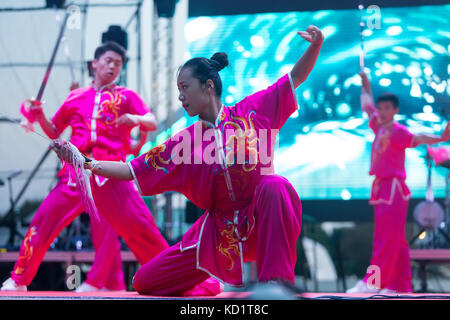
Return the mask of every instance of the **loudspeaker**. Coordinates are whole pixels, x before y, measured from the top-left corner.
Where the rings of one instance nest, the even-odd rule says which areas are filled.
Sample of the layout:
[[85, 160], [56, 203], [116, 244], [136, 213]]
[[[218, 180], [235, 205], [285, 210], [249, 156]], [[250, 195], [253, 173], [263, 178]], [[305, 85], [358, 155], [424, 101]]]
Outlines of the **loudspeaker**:
[[102, 33], [102, 40], [101, 38], [102, 43], [104, 43], [108, 41], [113, 41], [117, 43], [126, 49], [128, 49], [128, 37], [127, 32], [122, 29], [121, 26], [115, 25], [110, 25], [107, 31]]
[[56, 8], [60, 9], [64, 8], [65, 0], [46, 0], [46, 7], [49, 8]]
[[177, 1], [179, 0], [154, 0], [157, 8], [157, 12], [159, 17], [165, 17], [170, 18], [174, 16], [175, 9]]

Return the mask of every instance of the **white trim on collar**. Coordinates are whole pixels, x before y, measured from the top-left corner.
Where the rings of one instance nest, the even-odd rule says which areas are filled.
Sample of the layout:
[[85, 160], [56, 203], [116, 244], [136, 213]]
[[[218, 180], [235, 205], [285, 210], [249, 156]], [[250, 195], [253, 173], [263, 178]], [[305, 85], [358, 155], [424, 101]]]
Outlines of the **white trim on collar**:
[[112, 82], [103, 86], [99, 88], [96, 87], [94, 82], [92, 82], [92, 86], [95, 91], [101, 91], [107, 87], [112, 85], [114, 84], [115, 86], [115, 81]]
[[214, 124], [209, 121], [202, 119], [199, 117], [199, 120], [211, 127], [214, 128], [218, 126], [219, 120], [220, 117], [222, 113], [225, 106], [222, 104], [221, 108], [216, 118], [215, 123], [216, 124]]

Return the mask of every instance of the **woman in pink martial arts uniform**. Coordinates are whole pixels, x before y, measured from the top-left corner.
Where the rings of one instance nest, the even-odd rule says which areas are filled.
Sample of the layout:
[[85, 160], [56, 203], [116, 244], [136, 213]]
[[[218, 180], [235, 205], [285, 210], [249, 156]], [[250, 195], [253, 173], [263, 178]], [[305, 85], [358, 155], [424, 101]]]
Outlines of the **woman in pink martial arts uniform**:
[[[293, 112], [297, 110], [295, 90], [307, 78], [317, 59], [323, 40], [322, 32], [314, 26], [309, 26], [306, 31], [298, 33], [311, 44], [289, 73], [284, 75], [266, 89], [252, 94], [233, 106], [224, 106], [221, 101], [222, 84], [218, 72], [229, 64], [225, 53], [216, 53], [211, 59], [195, 58], [188, 61], [180, 68], [177, 80], [180, 101], [189, 116], [199, 116], [199, 121], [178, 133], [164, 143], [126, 164], [118, 162], [93, 161], [85, 165], [96, 174], [111, 178], [136, 181], [143, 195], [152, 195], [172, 190], [183, 193], [189, 200], [206, 211], [187, 232], [179, 243], [165, 250], [139, 269], [134, 277], [133, 286], [139, 293], [157, 295], [180, 295], [187, 290], [197, 291], [199, 285], [211, 277], [234, 286], [241, 286], [245, 283], [243, 265], [244, 261], [256, 261], [259, 282], [278, 281], [293, 283], [295, 279], [294, 268], [296, 261], [296, 244], [301, 228], [301, 202], [292, 185], [285, 178], [272, 173], [273, 148], [278, 131]], [[71, 162], [72, 154], [65, 144], [57, 141], [57, 152], [62, 159]]]
[[[95, 52], [95, 58], [92, 64], [95, 71], [93, 83], [88, 87], [73, 90], [63, 104], [50, 121], [46, 118], [40, 105], [34, 105], [31, 110], [45, 133], [51, 138], [57, 138], [69, 125], [72, 129], [70, 141], [87, 155], [104, 160], [125, 161], [127, 154], [137, 154], [147, 138], [148, 131], [156, 129], [156, 120], [137, 93], [127, 88], [115, 85], [114, 81], [119, 74], [126, 59], [126, 50], [112, 41], [98, 47]], [[125, 290], [120, 253], [120, 244], [117, 233], [123, 237], [140, 264], [144, 264], [160, 252], [169, 246], [160, 233], [147, 207], [133, 184], [129, 182], [106, 179], [95, 175], [91, 184], [94, 200], [99, 212], [99, 221], [91, 221], [91, 234], [96, 253], [95, 259], [85, 283], [76, 290], [80, 291], [109, 290]], [[79, 215], [84, 211], [79, 191], [76, 187], [74, 169], [66, 164], [58, 174], [59, 182], [43, 202], [33, 218], [20, 249], [20, 256], [14, 267], [10, 277], [2, 286], [2, 290], [26, 290], [35, 275], [44, 256], [55, 237]], [[130, 137], [131, 128], [139, 125], [141, 133], [141, 141], [131, 142]]]
[[362, 93], [361, 98], [362, 108], [369, 116], [369, 125], [375, 134], [372, 150], [370, 174], [375, 176], [371, 193], [370, 202], [374, 207], [374, 232], [372, 258], [366, 276], [346, 293], [412, 293], [411, 274], [409, 248], [405, 233], [405, 225], [411, 193], [405, 182], [406, 177], [405, 164], [405, 149], [423, 144], [429, 144], [447, 141], [450, 137], [450, 128], [448, 124], [441, 136], [426, 134], [413, 134], [404, 126], [394, 121], [394, 117], [399, 111], [399, 102], [397, 97], [390, 93], [383, 94], [377, 100], [375, 109], [370, 83], [365, 73], [361, 71], [362, 85]]

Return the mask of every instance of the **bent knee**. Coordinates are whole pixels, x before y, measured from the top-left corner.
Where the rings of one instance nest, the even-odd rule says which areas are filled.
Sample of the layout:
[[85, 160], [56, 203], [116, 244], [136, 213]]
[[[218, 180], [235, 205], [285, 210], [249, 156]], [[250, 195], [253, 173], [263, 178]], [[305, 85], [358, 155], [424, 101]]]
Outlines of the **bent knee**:
[[139, 294], [154, 295], [157, 289], [155, 285], [156, 283], [155, 279], [152, 278], [152, 276], [142, 271], [142, 268], [137, 271], [132, 280], [132, 286]]
[[262, 178], [257, 187], [257, 194], [261, 197], [268, 199], [278, 199], [289, 200], [297, 202], [300, 202], [299, 196], [294, 188], [290, 182], [285, 178], [281, 176], [277, 175], [267, 175]]
[[292, 187], [292, 186], [289, 181], [285, 178], [281, 176], [277, 175], [264, 175], [258, 184], [258, 188], [263, 192], [272, 192], [279, 189]]

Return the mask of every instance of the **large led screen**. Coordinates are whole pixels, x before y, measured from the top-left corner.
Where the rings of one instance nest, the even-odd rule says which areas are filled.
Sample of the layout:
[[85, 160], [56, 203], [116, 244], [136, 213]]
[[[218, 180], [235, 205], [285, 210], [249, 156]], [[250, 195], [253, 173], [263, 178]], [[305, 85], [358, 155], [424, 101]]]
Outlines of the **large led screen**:
[[[280, 133], [275, 165], [278, 173], [285, 176], [292, 182], [302, 199], [368, 199], [373, 178], [368, 175], [370, 163], [370, 150], [374, 135], [368, 127], [368, 119], [360, 110], [360, 79], [358, 75], [361, 42], [360, 31], [361, 11], [355, 10], [277, 13], [190, 18], [185, 29], [187, 45], [186, 59], [200, 56], [210, 58], [214, 52], [222, 51], [228, 54], [231, 66], [221, 71], [224, 89], [222, 97], [225, 105], [231, 105], [248, 95], [266, 87], [291, 70], [292, 66], [307, 48], [308, 43], [297, 35], [297, 31], [304, 30], [311, 24], [318, 26], [326, 37], [317, 63], [309, 78], [296, 91], [300, 108], [287, 122]], [[409, 127], [412, 132], [439, 134], [445, 125], [449, 106], [449, 44], [450, 32], [449, 27], [450, 5], [440, 6], [364, 9], [362, 15], [365, 26], [363, 33], [365, 52], [365, 70], [369, 75], [375, 97], [384, 92], [394, 92], [400, 99], [400, 113], [396, 120]], [[422, 146], [406, 151], [407, 182], [415, 198], [423, 198], [426, 192], [427, 170], [425, 158], [426, 148]], [[433, 167], [432, 182], [435, 197], [445, 197], [447, 169], [442, 167]]]

